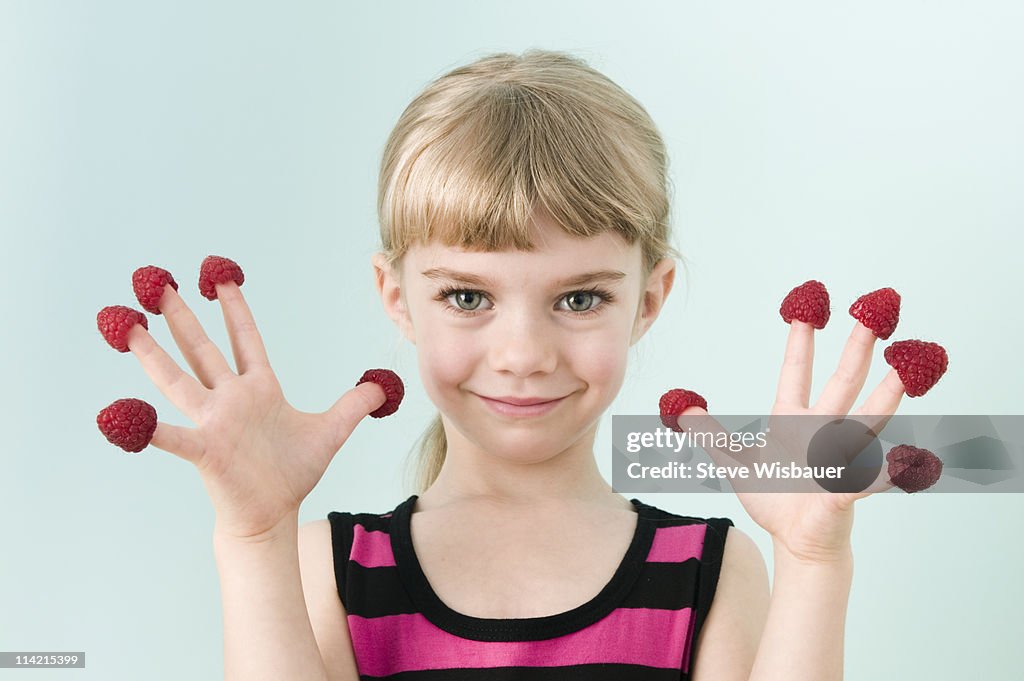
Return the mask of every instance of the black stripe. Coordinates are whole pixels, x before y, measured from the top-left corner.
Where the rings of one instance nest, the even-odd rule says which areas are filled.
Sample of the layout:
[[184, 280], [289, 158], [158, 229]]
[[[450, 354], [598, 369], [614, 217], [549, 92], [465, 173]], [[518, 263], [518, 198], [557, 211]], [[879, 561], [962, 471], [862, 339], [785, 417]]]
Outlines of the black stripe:
[[[680, 681], [680, 670], [654, 668], [640, 665], [601, 663], [554, 667], [508, 667], [481, 669], [451, 669], [427, 670], [403, 672], [382, 677], [378, 676], [360, 675], [361, 681], [376, 681], [380, 680], [397, 681]], [[686, 680], [687, 675], [681, 677]]]
[[700, 564], [695, 557], [680, 563], [645, 563], [640, 576], [633, 588], [620, 607], [676, 610], [695, 606], [696, 592], [695, 586]]
[[697, 640], [706, 617], [710, 609], [719, 578], [727, 532], [733, 522], [727, 518], [707, 518], [708, 527], [706, 531], [701, 561], [701, 569], [696, 588], [699, 598], [694, 627], [689, 662], [689, 669], [693, 669], [696, 653]]
[[[681, 563], [646, 563], [634, 587], [618, 607], [675, 610], [696, 606], [696, 585], [700, 564], [695, 557]], [[411, 614], [419, 612], [404, 589], [396, 566], [365, 567], [350, 559], [346, 576], [351, 601], [345, 605], [347, 613], [369, 618], [401, 614]]]
[[350, 603], [346, 610], [349, 614], [370, 618], [401, 614], [411, 614], [419, 612], [402, 585], [397, 568], [393, 566], [365, 567], [350, 559], [348, 569], [348, 581], [350, 585]]
[[349, 562], [349, 558], [353, 535], [352, 514], [347, 512], [330, 512], [327, 517], [331, 525], [333, 558], [336, 586], [344, 608], [348, 609], [345, 575]]

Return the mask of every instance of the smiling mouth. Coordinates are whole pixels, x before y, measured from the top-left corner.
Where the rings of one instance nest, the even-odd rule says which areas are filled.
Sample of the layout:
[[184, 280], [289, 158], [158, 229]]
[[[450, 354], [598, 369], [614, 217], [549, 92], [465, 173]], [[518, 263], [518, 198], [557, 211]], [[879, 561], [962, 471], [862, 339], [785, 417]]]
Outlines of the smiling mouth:
[[566, 397], [525, 405], [518, 405], [478, 395], [478, 397], [493, 411], [503, 416], [522, 417], [541, 416], [555, 409]]
[[564, 398], [552, 398], [548, 399], [544, 398], [524, 398], [502, 397], [492, 397], [480, 396], [492, 401], [500, 402], [514, 406], [531, 406], [553, 402], [555, 402]]

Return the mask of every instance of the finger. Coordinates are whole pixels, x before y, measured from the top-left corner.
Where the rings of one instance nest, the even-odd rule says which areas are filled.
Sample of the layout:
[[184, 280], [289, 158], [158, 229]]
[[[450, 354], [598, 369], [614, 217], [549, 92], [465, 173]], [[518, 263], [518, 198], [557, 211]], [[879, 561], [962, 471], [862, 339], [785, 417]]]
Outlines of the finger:
[[877, 478], [865, 489], [859, 492], [855, 492], [837, 493], [847, 504], [851, 504], [855, 501], [866, 497], [876, 493], [888, 491], [895, 486], [889, 476], [887, 464], [884, 461]]
[[877, 425], [883, 426], [895, 412], [905, 391], [903, 384], [895, 370], [891, 369], [880, 384], [874, 389], [860, 408], [855, 411], [852, 415], [876, 417], [873, 421], [869, 421], [873, 430], [877, 433], [881, 430]]
[[158, 421], [156, 429], [151, 439], [150, 444], [158, 448], [173, 454], [197, 466], [204, 452], [204, 445], [201, 438], [196, 430], [173, 425]]
[[776, 396], [776, 406], [797, 407], [807, 409], [811, 382], [814, 345], [814, 326], [794, 319], [790, 324], [790, 328]]
[[207, 337], [198, 320], [174, 288], [168, 284], [160, 300], [159, 309], [166, 319], [176, 343], [200, 382], [207, 387], [212, 389], [221, 381], [233, 373], [217, 346]]
[[[753, 464], [762, 462], [762, 451], [756, 447], [744, 447], [738, 451], [731, 451], [729, 443], [733, 442], [732, 433], [705, 410], [699, 407], [689, 407], [682, 412], [679, 425], [684, 429], [700, 435], [702, 439], [696, 442], [709, 456], [716, 466], [736, 468], [738, 464], [747, 468], [749, 477], [729, 475], [725, 478], [734, 492], [751, 494], [758, 486]], [[719, 446], [720, 442], [726, 446]]]
[[822, 414], [837, 415], [846, 415], [853, 405], [863, 386], [869, 370], [874, 342], [876, 337], [872, 331], [857, 320], [844, 348], [838, 367], [827, 383], [815, 406], [815, 411]]
[[738, 462], [749, 463], [749, 449], [745, 448], [740, 451], [732, 451], [725, 447], [719, 447], [716, 443], [727, 443], [732, 441], [732, 434], [704, 409], [696, 406], [685, 408], [676, 422], [683, 431], [691, 431], [691, 437], [695, 443], [703, 449], [719, 464], [732, 465]]
[[340, 448], [348, 438], [360, 421], [372, 412], [383, 406], [387, 399], [384, 389], [375, 383], [369, 381], [360, 384], [346, 392], [330, 409], [325, 412], [333, 426], [335, 437], [336, 448]]
[[174, 359], [165, 352], [141, 324], [137, 324], [130, 330], [127, 341], [130, 351], [136, 356], [149, 378], [167, 399], [194, 422], [196, 422], [202, 405], [205, 401], [209, 391], [194, 378], [182, 370]]
[[263, 341], [250, 310], [238, 285], [233, 280], [215, 285], [230, 339], [237, 371], [241, 374], [257, 366], [269, 367], [269, 362]]

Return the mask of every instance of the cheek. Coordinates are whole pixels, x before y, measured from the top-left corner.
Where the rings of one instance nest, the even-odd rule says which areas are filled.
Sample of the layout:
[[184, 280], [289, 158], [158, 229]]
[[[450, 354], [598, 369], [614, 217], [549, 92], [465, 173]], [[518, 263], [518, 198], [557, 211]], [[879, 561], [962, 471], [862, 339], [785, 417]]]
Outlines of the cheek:
[[417, 355], [421, 378], [426, 392], [436, 404], [442, 405], [448, 402], [444, 394], [451, 391], [467, 381], [480, 358], [473, 355], [475, 351], [473, 343], [466, 342], [459, 332], [442, 323], [435, 323], [422, 329], [417, 325], [417, 333], [419, 340], [417, 344]]
[[616, 389], [622, 383], [628, 360], [628, 337], [623, 334], [605, 332], [599, 333], [581, 334], [574, 344], [572, 350], [567, 354], [568, 360], [574, 372], [593, 387]]

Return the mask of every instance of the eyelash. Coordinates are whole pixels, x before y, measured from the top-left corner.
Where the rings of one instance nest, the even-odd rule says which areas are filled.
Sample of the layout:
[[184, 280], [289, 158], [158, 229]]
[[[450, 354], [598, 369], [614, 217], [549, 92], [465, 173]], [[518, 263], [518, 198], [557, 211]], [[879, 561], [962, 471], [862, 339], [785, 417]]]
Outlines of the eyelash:
[[[580, 318], [587, 318], [597, 315], [608, 304], [615, 300], [615, 296], [606, 289], [598, 288], [589, 288], [571, 291], [559, 300], [563, 300], [572, 295], [581, 293], [590, 294], [598, 297], [602, 300], [597, 306], [589, 310], [582, 311], [568, 310], [571, 314]], [[479, 311], [471, 310], [465, 310], [457, 306], [448, 303], [447, 298], [456, 293], [470, 292], [479, 294], [486, 298], [486, 294], [481, 291], [453, 286], [447, 286], [440, 291], [435, 299], [445, 304], [445, 309], [454, 314], [465, 317], [475, 317]]]

